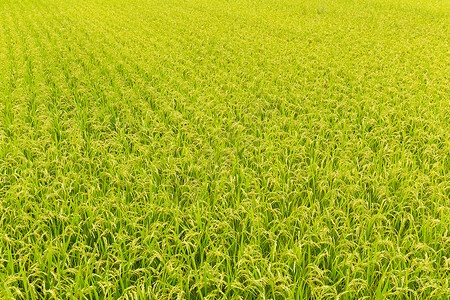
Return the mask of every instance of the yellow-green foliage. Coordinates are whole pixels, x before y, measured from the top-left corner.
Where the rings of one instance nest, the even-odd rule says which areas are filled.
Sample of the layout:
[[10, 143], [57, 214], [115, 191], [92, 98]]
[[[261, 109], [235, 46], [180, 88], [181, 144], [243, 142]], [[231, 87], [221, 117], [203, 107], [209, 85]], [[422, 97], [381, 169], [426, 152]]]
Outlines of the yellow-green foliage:
[[449, 32], [450, 2], [446, 0], [116, 0], [0, 0], [0, 299], [254, 299], [450, 299], [450, 67]]

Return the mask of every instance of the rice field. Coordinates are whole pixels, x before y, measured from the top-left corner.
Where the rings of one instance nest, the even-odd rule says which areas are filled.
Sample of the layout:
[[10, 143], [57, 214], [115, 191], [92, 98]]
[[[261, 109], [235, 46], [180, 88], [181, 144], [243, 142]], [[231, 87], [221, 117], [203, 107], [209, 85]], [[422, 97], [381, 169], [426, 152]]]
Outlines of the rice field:
[[0, 0], [0, 299], [450, 299], [450, 0], [151, 0]]

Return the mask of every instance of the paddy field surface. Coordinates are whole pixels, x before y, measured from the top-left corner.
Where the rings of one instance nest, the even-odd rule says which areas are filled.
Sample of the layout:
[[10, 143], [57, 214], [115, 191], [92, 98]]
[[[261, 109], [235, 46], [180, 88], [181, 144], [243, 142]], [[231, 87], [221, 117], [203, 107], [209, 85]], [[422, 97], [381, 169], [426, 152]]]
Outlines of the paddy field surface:
[[0, 299], [450, 299], [450, 1], [444, 0], [93, 0], [0, 0]]

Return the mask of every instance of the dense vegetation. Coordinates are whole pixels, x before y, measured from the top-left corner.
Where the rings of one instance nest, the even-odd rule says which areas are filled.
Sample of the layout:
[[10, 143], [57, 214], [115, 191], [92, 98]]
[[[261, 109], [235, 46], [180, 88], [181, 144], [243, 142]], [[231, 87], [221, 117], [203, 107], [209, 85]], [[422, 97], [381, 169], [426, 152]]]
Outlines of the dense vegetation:
[[0, 299], [317, 299], [450, 298], [450, 99], [449, 1], [384, 0], [88, 0], [0, 0]]

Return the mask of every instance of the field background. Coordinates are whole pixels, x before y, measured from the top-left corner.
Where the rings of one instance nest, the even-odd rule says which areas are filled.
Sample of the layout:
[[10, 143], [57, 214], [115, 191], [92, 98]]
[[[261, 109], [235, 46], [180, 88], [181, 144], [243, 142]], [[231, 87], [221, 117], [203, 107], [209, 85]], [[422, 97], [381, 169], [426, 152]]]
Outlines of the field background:
[[427, 299], [450, 299], [450, 56], [449, 39], [450, 1], [376, 0], [335, 1], [265, 0], [126, 0], [0, 0], [0, 299], [284, 299]]

